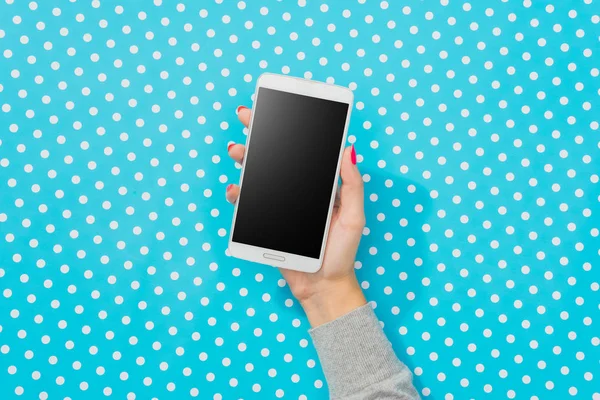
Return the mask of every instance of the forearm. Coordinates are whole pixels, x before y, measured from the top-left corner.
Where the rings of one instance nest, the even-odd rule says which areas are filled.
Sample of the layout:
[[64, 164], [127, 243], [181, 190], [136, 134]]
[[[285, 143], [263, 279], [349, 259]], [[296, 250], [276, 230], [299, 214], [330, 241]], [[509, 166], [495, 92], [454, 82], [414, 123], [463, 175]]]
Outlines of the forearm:
[[334, 320], [366, 304], [366, 300], [357, 280], [353, 274], [343, 279], [333, 281], [320, 285], [323, 287], [316, 293], [300, 302], [306, 314], [312, 328], [314, 328]]
[[326, 296], [313, 300], [308, 304], [303, 304], [312, 327], [310, 333], [320, 358], [324, 373], [328, 383], [332, 399], [355, 399], [372, 398], [412, 400], [420, 398], [412, 384], [412, 375], [405, 365], [398, 360], [371, 307], [368, 305], [357, 282], [347, 282], [331, 289]]

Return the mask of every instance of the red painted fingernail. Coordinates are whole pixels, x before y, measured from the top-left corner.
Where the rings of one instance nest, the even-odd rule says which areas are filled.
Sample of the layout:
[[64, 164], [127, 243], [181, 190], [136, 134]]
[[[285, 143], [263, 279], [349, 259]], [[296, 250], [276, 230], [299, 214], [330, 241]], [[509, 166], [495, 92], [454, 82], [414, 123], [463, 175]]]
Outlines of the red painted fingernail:
[[229, 184], [226, 188], [226, 191], [229, 191], [233, 186], [233, 184]]
[[242, 109], [246, 109], [248, 108], [242, 105], [241, 105], [239, 106], [238, 106], [236, 110], [236, 114], [240, 114], [239, 113]]
[[357, 162], [357, 160], [356, 153], [354, 145], [352, 145], [351, 152], [351, 161], [355, 166]]
[[229, 145], [228, 143], [227, 149], [228, 153], [230, 149], [232, 149], [230, 148], [236, 144], [234, 143], [230, 143]]

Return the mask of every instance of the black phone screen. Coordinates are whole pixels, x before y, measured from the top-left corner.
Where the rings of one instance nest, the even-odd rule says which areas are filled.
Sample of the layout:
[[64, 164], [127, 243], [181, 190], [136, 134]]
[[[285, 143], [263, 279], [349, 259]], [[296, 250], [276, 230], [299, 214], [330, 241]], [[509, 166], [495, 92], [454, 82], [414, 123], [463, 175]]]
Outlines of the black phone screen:
[[336, 171], [349, 104], [259, 87], [255, 103], [252, 129], [245, 161], [244, 174], [232, 239], [236, 242], [318, 259], [320, 255], [332, 190], [336, 178]]

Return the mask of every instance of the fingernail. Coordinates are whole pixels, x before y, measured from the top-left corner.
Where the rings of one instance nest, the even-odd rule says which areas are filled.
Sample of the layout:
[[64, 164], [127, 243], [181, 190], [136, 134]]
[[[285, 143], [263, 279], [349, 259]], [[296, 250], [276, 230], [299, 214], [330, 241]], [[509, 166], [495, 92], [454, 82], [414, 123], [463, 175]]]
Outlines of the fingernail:
[[231, 143], [229, 144], [228, 144], [227, 149], [228, 153], [230, 151], [231, 147], [235, 145], [235, 143]]
[[351, 161], [355, 166], [357, 162], [357, 160], [356, 153], [354, 145], [352, 145], [351, 150]]
[[226, 188], [227, 193], [233, 186], [233, 184], [229, 184]]
[[239, 106], [238, 106], [236, 110], [236, 114], [240, 114], [239, 113], [242, 109], [246, 109], [248, 108], [242, 105], [241, 105]]

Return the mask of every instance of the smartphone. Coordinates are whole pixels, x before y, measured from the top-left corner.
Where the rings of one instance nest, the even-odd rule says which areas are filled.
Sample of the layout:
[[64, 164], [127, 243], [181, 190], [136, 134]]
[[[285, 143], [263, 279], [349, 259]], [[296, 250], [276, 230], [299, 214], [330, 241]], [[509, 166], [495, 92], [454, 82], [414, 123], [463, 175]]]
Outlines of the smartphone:
[[247, 139], [240, 183], [240, 194], [235, 206], [228, 251], [233, 257], [273, 266], [307, 272], [316, 272], [321, 268], [335, 199], [341, 163], [353, 101], [353, 92], [347, 88], [309, 80], [273, 74], [263, 74], [258, 78]]

